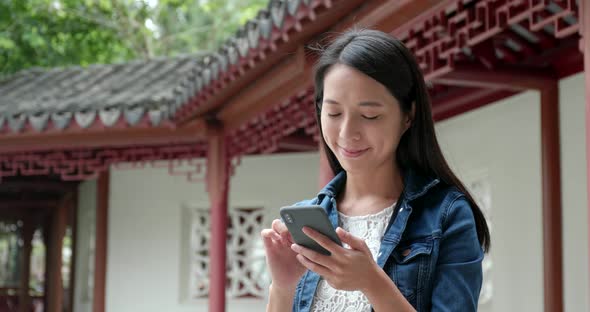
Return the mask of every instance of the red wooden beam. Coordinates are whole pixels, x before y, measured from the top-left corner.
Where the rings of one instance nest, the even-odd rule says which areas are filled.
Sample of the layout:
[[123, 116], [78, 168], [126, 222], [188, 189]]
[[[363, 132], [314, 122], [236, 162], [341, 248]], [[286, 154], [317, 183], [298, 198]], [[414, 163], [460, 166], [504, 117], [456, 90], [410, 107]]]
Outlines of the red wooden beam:
[[499, 61], [495, 53], [495, 49], [494, 45], [493, 40], [486, 40], [472, 48], [472, 52], [475, 57], [488, 69], [494, 69]]
[[25, 218], [23, 224], [23, 251], [20, 258], [21, 265], [19, 295], [19, 312], [29, 312], [31, 308], [30, 305], [30, 297], [29, 293], [30, 273], [31, 257], [32, 245], [32, 240], [35, 229], [35, 225], [32, 218]]
[[[324, 17], [317, 16], [317, 20], [323, 22], [314, 24], [304, 29], [305, 36], [301, 33], [293, 35], [288, 43], [283, 47], [272, 53], [272, 55], [290, 55], [282, 60], [273, 60], [273, 68], [266, 65], [267, 61], [256, 66], [252, 72], [256, 72], [257, 76], [251, 77], [248, 83], [252, 83], [249, 87], [244, 83], [240, 84], [241, 88], [237, 89], [230, 86], [205, 104], [202, 108], [187, 117], [180, 118], [180, 124], [189, 123], [191, 118], [198, 116], [205, 116], [207, 112], [224, 105], [217, 114], [217, 118], [223, 122], [226, 131], [230, 131], [240, 126], [261, 112], [279, 103], [294, 94], [294, 90], [304, 90], [310, 87], [313, 59], [304, 59], [301, 54], [301, 44], [305, 42], [312, 42], [323, 38], [322, 33], [328, 29], [335, 33], [343, 31], [355, 25], [368, 26], [388, 32], [400, 27], [434, 7], [439, 8], [454, 1], [447, 0], [434, 3], [428, 0], [376, 1], [366, 2], [356, 12], [352, 13], [353, 9], [359, 5], [358, 1], [339, 1], [327, 11]], [[313, 41], [308, 38], [321, 35]]]
[[197, 120], [188, 127], [177, 128], [169, 127], [145, 128], [132, 128], [114, 129], [106, 128], [101, 130], [66, 132], [51, 131], [40, 133], [4, 134], [0, 135], [0, 153], [21, 152], [78, 148], [109, 147], [115, 147], [139, 145], [154, 145], [172, 143], [189, 143], [204, 140], [205, 123], [201, 120]]
[[257, 80], [255, 85], [250, 86], [237, 94], [234, 98], [224, 105], [222, 110], [217, 114], [217, 118], [224, 124], [226, 131], [231, 131], [270, 107], [280, 103], [281, 98], [299, 88], [308, 80], [311, 73], [311, 63], [306, 61], [305, 52], [303, 46], [300, 46], [294, 56], [289, 58]]
[[458, 88], [448, 92], [448, 93], [436, 96], [432, 100], [432, 109], [433, 117], [436, 121], [440, 121], [469, 111], [497, 101], [515, 94], [514, 91], [491, 89], [467, 88]]
[[257, 62], [255, 66], [249, 69], [242, 75], [227, 84], [222, 91], [218, 90], [209, 98], [208, 98], [195, 109], [190, 111], [181, 111], [178, 117], [178, 124], [182, 125], [199, 116], [203, 116], [212, 111], [218, 109], [232, 98], [236, 97], [236, 94], [252, 85], [260, 85], [257, 80], [260, 76], [267, 72], [275, 69], [281, 63], [285, 63], [285, 58], [290, 58], [293, 53], [304, 43], [308, 42], [309, 38], [322, 33], [347, 15], [364, 2], [359, 0], [343, 0], [339, 1], [333, 1], [330, 8], [316, 13], [315, 18], [307, 22], [301, 30], [288, 34], [288, 40], [275, 43], [276, 49], [267, 54], [263, 60]]
[[68, 223], [71, 227], [72, 231], [72, 242], [71, 240], [72, 252], [70, 266], [70, 274], [69, 279], [70, 283], [69, 302], [69, 311], [74, 312], [75, 299], [76, 291], [76, 270], [78, 258], [77, 256], [78, 250], [77, 246], [78, 238], [78, 224], [77, 220], [78, 216], [78, 201], [79, 197], [78, 188], [72, 192], [72, 199], [70, 207], [70, 211], [68, 212], [70, 219]]
[[63, 240], [66, 229], [67, 209], [66, 205], [68, 204], [69, 196], [65, 196], [57, 206], [57, 209], [53, 212], [51, 217], [50, 234], [47, 246], [47, 258], [48, 256], [46, 297], [47, 305], [46, 310], [49, 312], [63, 312], [63, 282], [61, 273], [62, 263], [62, 258]]
[[278, 143], [278, 148], [293, 151], [299, 151], [303, 152], [310, 151], [318, 151], [318, 144], [312, 137], [304, 136], [289, 136], [281, 139]]
[[110, 187], [110, 173], [107, 169], [101, 173], [97, 179], [96, 210], [95, 245], [95, 258], [93, 304], [93, 312], [104, 312], [106, 309], [105, 305], [106, 295], [107, 252], [108, 232], [109, 189]]
[[555, 80], [555, 76], [548, 71], [529, 68], [525, 69], [511, 69], [507, 68], [503, 69], [497, 68], [491, 71], [482, 66], [467, 64], [455, 64], [454, 69], [448, 73], [432, 80], [435, 83], [467, 87], [473, 87], [499, 89], [518, 91], [532, 89], [541, 89], [550, 84]]
[[228, 204], [230, 164], [226, 137], [221, 129], [213, 127], [209, 130], [209, 141], [207, 171], [207, 189], [209, 193], [209, 198], [211, 206], [211, 221], [210, 260], [209, 312], [224, 312], [226, 305], [225, 295], [226, 287], [226, 251], [228, 219]]
[[559, 125], [559, 88], [556, 81], [552, 86], [541, 90], [541, 124], [542, 174], [543, 214], [543, 250], [544, 272], [544, 310], [548, 312], [562, 312], [564, 307], [563, 300], [562, 226], [561, 183]]

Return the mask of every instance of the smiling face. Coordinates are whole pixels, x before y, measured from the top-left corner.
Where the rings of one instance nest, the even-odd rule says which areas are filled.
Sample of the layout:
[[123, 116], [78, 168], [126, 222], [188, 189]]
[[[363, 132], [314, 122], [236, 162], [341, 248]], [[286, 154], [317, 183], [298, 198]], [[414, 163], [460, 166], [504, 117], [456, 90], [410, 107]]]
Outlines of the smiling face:
[[348, 173], [363, 172], [373, 172], [378, 169], [387, 169], [395, 164], [395, 152], [403, 132], [409, 127], [411, 122], [409, 117], [402, 113], [399, 103], [386, 87], [370, 77], [351, 67], [341, 64], [336, 64], [329, 69], [324, 79], [323, 99], [320, 119], [325, 142], [335, 155], [341, 165]]

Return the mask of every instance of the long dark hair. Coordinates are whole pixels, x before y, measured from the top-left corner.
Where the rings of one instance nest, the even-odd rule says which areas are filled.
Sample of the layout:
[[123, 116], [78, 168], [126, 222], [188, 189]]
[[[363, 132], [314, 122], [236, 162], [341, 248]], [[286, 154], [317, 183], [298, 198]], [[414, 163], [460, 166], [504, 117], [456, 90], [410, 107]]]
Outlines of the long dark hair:
[[326, 48], [320, 48], [321, 53], [315, 68], [315, 100], [316, 116], [321, 135], [320, 135], [326, 156], [335, 175], [343, 169], [334, 154], [325, 143], [321, 126], [320, 117], [322, 107], [325, 76], [330, 67], [336, 64], [343, 64], [354, 68], [384, 85], [398, 101], [403, 112], [407, 114], [411, 113], [413, 104], [415, 108], [414, 117], [410, 127], [402, 136], [396, 152], [397, 165], [402, 170], [412, 168], [416, 173], [426, 176], [437, 177], [445, 184], [454, 186], [464, 193], [470, 205], [474, 215], [479, 242], [486, 253], [490, 247], [490, 236], [488, 226], [481, 210], [469, 192], [449, 167], [442, 153], [436, 137], [432, 115], [430, 101], [423, 76], [413, 55], [398, 39], [380, 31], [363, 29], [359, 30], [354, 29], [346, 32], [338, 37]]

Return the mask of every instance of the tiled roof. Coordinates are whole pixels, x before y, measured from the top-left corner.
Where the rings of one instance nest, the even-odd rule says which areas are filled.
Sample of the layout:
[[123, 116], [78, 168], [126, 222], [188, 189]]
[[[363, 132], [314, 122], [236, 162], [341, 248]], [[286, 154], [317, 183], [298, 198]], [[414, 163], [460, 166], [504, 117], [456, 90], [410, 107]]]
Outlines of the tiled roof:
[[195, 93], [195, 77], [197, 73], [199, 59], [195, 57], [183, 57], [181, 58], [158, 59], [111, 65], [94, 65], [87, 68], [74, 67], [47, 70], [33, 69], [22, 71], [14, 75], [0, 80], [0, 129], [12, 132], [20, 132], [26, 129], [40, 132], [52, 128], [60, 130], [70, 127], [75, 123], [79, 127], [84, 129], [95, 125], [109, 127], [124, 125], [135, 126], [142, 122], [154, 126], [163, 124], [177, 108]]
[[202, 63], [202, 69], [198, 78], [202, 81], [193, 100], [185, 103], [174, 117], [174, 121], [180, 121], [198, 108], [215, 94], [222, 92], [226, 86], [243, 75], [258, 63], [264, 60], [268, 54], [275, 52], [277, 45], [288, 41], [293, 32], [301, 32], [305, 26], [302, 20], [311, 21], [316, 20], [316, 11], [330, 9], [334, 0], [270, 0], [267, 8], [259, 11], [256, 18], [250, 20], [231, 37], [215, 52], [205, 57]]
[[172, 118], [179, 109], [192, 110], [213, 93], [221, 92], [228, 83], [242, 75], [266, 54], [272, 52], [277, 41], [286, 40], [288, 32], [294, 29], [300, 31], [299, 20], [304, 19], [314, 19], [314, 12], [320, 7], [330, 7], [331, 0], [270, 0], [267, 8], [260, 11], [256, 18], [249, 21], [220, 47], [216, 52], [200, 57], [190, 57], [152, 60], [112, 65], [96, 65], [85, 68], [71, 68], [46, 70], [34, 69], [23, 71], [11, 77], [0, 79], [0, 133], [31, 131], [62, 130], [69, 128], [144, 126], [155, 126], [173, 122]]

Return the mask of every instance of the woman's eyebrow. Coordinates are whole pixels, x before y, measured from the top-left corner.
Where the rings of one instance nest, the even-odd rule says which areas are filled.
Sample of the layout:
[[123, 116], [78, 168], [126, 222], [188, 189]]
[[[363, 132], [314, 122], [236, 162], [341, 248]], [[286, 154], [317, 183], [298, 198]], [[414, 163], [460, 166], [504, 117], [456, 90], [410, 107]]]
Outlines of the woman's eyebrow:
[[[363, 101], [358, 104], [359, 106], [370, 107], [380, 107], [385, 106], [381, 103], [376, 101]], [[340, 104], [339, 102], [332, 99], [329, 99], [327, 98], [323, 100], [324, 103], [331, 104]]]
[[374, 101], [363, 101], [365, 102], [361, 102], [360, 101], [359, 106], [378, 107], [382, 107], [383, 105], [382, 103]]

